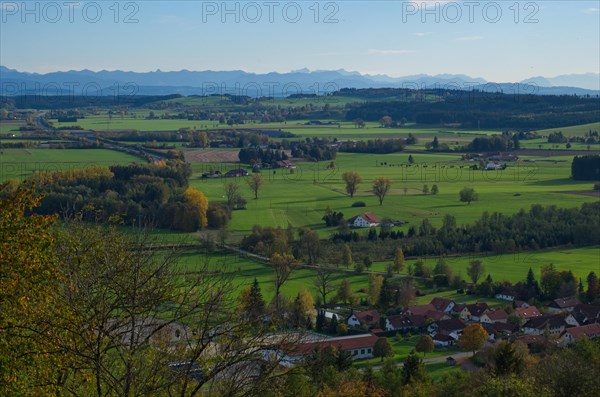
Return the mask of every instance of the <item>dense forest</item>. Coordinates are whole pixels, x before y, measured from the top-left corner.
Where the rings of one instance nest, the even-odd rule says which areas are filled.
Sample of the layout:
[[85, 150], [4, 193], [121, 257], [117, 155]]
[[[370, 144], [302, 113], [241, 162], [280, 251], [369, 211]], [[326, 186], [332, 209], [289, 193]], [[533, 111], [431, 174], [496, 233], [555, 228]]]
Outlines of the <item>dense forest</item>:
[[575, 156], [572, 163], [572, 176], [574, 180], [589, 180], [600, 181], [600, 155], [588, 155], [584, 156]]
[[[465, 128], [493, 129], [497, 128], [536, 129], [552, 128], [558, 125], [575, 125], [600, 121], [600, 99], [569, 96], [510, 95], [506, 94], [462, 91], [446, 91], [442, 93], [433, 90], [429, 94], [439, 97], [437, 101], [415, 100], [397, 100], [381, 101], [376, 97], [370, 102], [352, 107], [346, 114], [346, 120], [362, 119], [366, 121], [378, 121], [385, 116], [389, 116], [394, 120], [406, 119], [410, 122], [433, 125], [446, 124], [458, 124]], [[406, 93], [399, 91], [398, 95], [406, 95]], [[428, 91], [421, 92], [426, 96]]]

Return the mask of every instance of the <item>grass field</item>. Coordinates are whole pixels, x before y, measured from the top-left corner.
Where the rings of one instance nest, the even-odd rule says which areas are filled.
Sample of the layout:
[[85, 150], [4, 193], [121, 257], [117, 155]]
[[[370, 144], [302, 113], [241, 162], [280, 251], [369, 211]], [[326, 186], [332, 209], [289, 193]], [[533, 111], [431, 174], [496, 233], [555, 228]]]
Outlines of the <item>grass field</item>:
[[95, 165], [107, 167], [114, 164], [127, 164], [133, 162], [144, 162], [144, 160], [138, 158], [124, 153], [103, 149], [0, 149], [0, 182], [9, 179], [23, 179], [30, 175], [33, 171], [46, 171], [71, 170], [83, 168], [88, 166]]
[[[410, 222], [402, 228], [420, 224], [423, 218], [429, 218], [435, 226], [440, 225], [445, 214], [454, 214], [459, 224], [472, 223], [485, 211], [511, 213], [528, 208], [534, 203], [552, 204], [563, 207], [574, 207], [597, 199], [593, 197], [569, 193], [575, 191], [591, 191], [592, 183], [569, 180], [571, 157], [554, 157], [550, 160], [539, 158], [534, 162], [510, 163], [505, 171], [472, 171], [468, 167], [474, 163], [461, 161], [457, 154], [413, 154], [416, 163], [408, 169], [408, 154], [370, 155], [339, 153], [335, 169], [327, 169], [328, 162], [318, 163], [300, 163], [292, 176], [288, 170], [262, 171], [265, 184], [257, 200], [252, 199], [250, 191], [243, 179], [238, 180], [244, 195], [248, 200], [248, 210], [235, 212], [229, 229], [240, 234], [247, 234], [254, 224], [286, 227], [289, 223], [295, 227], [311, 227], [325, 236], [329, 234], [321, 220], [325, 207], [330, 206], [333, 210], [343, 212], [346, 219], [364, 212], [371, 211], [381, 218], [387, 217]], [[200, 179], [197, 175], [190, 183], [206, 194], [210, 201], [223, 201], [223, 185], [231, 179], [212, 180]], [[389, 176], [393, 181], [393, 187], [381, 207], [370, 189], [370, 183], [376, 176]], [[364, 179], [353, 199], [345, 193], [341, 177], [342, 172], [357, 170]], [[465, 186], [473, 187], [479, 193], [479, 200], [468, 205], [459, 201], [458, 192]], [[422, 190], [424, 184], [438, 184], [439, 195], [423, 195]], [[357, 201], [365, 201], [366, 208], [354, 208], [350, 205]], [[210, 165], [196, 165], [195, 170], [199, 173]]]
[[564, 136], [585, 136], [590, 130], [600, 132], [600, 121], [595, 123], [585, 124], [574, 126], [570, 126], [560, 127], [536, 131], [541, 135], [548, 135], [553, 132], [562, 131]]

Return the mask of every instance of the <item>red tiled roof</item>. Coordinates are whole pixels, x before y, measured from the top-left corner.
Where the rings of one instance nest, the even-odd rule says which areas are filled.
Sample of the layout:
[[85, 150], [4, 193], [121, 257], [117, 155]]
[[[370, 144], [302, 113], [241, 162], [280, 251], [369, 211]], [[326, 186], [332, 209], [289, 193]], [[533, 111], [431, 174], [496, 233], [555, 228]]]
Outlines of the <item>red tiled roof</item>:
[[388, 317], [389, 322], [391, 323], [393, 327], [397, 329], [405, 327], [413, 327], [414, 325], [410, 318], [406, 316], [400, 315], [395, 315]]
[[360, 322], [364, 322], [365, 324], [370, 325], [378, 323], [380, 319], [380, 315], [376, 309], [371, 309], [373, 310], [369, 310], [355, 313], [354, 314], [356, 317]]
[[485, 313], [491, 321], [492, 320], [501, 320], [506, 319], [508, 318], [508, 314], [503, 310], [496, 310], [494, 311], [490, 311], [486, 313]]
[[530, 306], [526, 308], [519, 308], [515, 309], [515, 313], [519, 316], [523, 318], [527, 319], [535, 317], [539, 317], [542, 315], [539, 311], [536, 306]]
[[453, 301], [450, 300], [445, 298], [438, 297], [434, 297], [430, 303], [431, 304], [437, 309], [435, 310], [444, 311], [445, 311], [448, 307]]
[[414, 315], [426, 315], [428, 311], [435, 311], [435, 307], [431, 304], [428, 304], [424, 305], [409, 306], [406, 312], [409, 312]]
[[379, 223], [381, 222], [379, 218], [372, 213], [370, 212], [368, 212], [363, 214], [360, 216], [370, 223]]
[[595, 338], [600, 336], [600, 323], [591, 323], [593, 324], [583, 325], [583, 326], [567, 328], [564, 332], [572, 335], [575, 340], [578, 340], [585, 336], [589, 338]]

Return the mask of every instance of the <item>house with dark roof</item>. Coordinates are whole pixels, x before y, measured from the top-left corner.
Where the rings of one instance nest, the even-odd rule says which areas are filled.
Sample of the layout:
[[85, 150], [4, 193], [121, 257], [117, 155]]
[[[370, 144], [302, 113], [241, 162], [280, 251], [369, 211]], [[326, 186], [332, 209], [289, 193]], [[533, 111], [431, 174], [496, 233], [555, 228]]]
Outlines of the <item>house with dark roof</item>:
[[548, 327], [550, 335], [559, 336], [565, 329], [568, 325], [565, 321], [565, 317], [560, 314], [550, 314], [537, 317], [531, 318], [524, 324], [523, 329], [524, 334], [529, 335], [543, 335], [547, 327]]
[[578, 319], [581, 319], [583, 324], [594, 323], [600, 323], [600, 305], [580, 304], [575, 306], [572, 312]]
[[549, 311], [554, 313], [565, 312], [571, 312], [579, 303], [579, 299], [575, 296], [570, 296], [572, 297], [567, 297], [555, 299], [548, 307]]
[[366, 228], [375, 227], [380, 226], [381, 220], [371, 212], [368, 212], [363, 214], [353, 217], [348, 220], [348, 225], [351, 227], [355, 227]]
[[589, 339], [594, 339], [600, 337], [600, 323], [591, 323], [593, 324], [582, 325], [584, 326], [572, 327], [568, 328], [562, 333], [561, 338], [561, 342], [564, 344], [568, 344], [576, 342], [580, 340], [585, 337]]
[[408, 316], [404, 315], [394, 315], [387, 317], [385, 328], [388, 331], [402, 331], [402, 332], [411, 330], [417, 328]]
[[512, 302], [515, 300], [515, 292], [510, 289], [505, 288], [502, 291], [495, 295], [495, 298], [501, 300]]
[[428, 312], [436, 310], [434, 306], [431, 304], [425, 304], [423, 305], [418, 305], [410, 306], [406, 309], [405, 313], [409, 315], [424, 315]]
[[488, 311], [489, 311], [489, 306], [485, 303], [476, 303], [474, 304], [468, 304], [467, 303], [466, 308], [468, 311], [468, 320], [473, 321], [479, 322], [480, 320], [481, 315], [482, 315]]
[[451, 300], [444, 298], [438, 297], [434, 297], [430, 303], [430, 304], [434, 306], [436, 310], [444, 313], [449, 314], [451, 313], [456, 303]]
[[225, 173], [224, 177], [242, 177], [247, 176], [250, 174], [248, 172], [242, 169], [233, 169], [235, 170], [231, 170]]
[[348, 318], [347, 322], [348, 326], [353, 327], [358, 327], [363, 324], [369, 327], [379, 326], [380, 315], [376, 309], [359, 312], [354, 313]]
[[447, 335], [438, 333], [432, 337], [435, 346], [442, 347], [446, 347], [454, 345], [456, 343], [456, 339], [449, 335]]
[[463, 320], [456, 318], [452, 318], [447, 320], [441, 320], [431, 325], [436, 325], [436, 332], [439, 333], [452, 336], [456, 338], [461, 335], [466, 326]]

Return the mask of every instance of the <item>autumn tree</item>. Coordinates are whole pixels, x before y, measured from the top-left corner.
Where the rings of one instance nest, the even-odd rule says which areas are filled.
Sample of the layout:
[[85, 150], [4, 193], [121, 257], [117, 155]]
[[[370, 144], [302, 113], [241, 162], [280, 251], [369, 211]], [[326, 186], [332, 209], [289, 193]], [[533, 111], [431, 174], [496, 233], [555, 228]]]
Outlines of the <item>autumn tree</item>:
[[192, 187], [188, 187], [184, 193], [184, 198], [186, 202], [190, 207], [191, 211], [185, 214], [186, 218], [193, 219], [195, 220], [196, 230], [203, 227], [207, 226], [207, 218], [206, 214], [208, 209], [208, 200], [205, 195], [201, 192]]
[[379, 357], [382, 362], [384, 358], [389, 357], [393, 355], [393, 350], [391, 345], [388, 339], [384, 337], [379, 337], [376, 342], [373, 349], [373, 353], [374, 357]]
[[477, 260], [472, 260], [469, 264], [466, 271], [473, 283], [476, 284], [478, 280], [482, 277], [485, 272], [485, 267], [482, 262], [483, 261]]
[[347, 269], [353, 262], [352, 253], [351, 249], [348, 244], [344, 244], [343, 250], [342, 253], [342, 262], [346, 267]]
[[394, 258], [394, 264], [393, 269], [396, 273], [400, 273], [404, 268], [405, 263], [405, 259], [403, 251], [401, 247], [397, 247]]
[[396, 301], [397, 305], [403, 308], [407, 308], [415, 299], [417, 290], [414, 281], [413, 277], [403, 277], [400, 281], [398, 289], [398, 293]]
[[312, 297], [303, 286], [298, 293], [294, 301], [291, 315], [292, 321], [293, 326], [299, 328], [310, 328], [312, 324], [312, 320], [314, 308], [314, 302]]
[[476, 324], [471, 324], [466, 327], [463, 332], [459, 339], [459, 345], [463, 350], [472, 351], [474, 356], [476, 350], [483, 348], [489, 337], [489, 336], [480, 323], [474, 323]]
[[33, 189], [18, 187], [7, 192], [8, 184], [2, 184], [0, 188], [0, 349], [0, 395], [6, 396], [19, 395], [30, 395], [34, 393], [35, 385], [45, 383], [58, 372], [53, 371], [54, 366], [59, 368], [60, 357], [43, 354], [47, 349], [56, 350], [56, 346], [47, 346], [44, 339], [36, 337], [36, 333], [29, 331], [44, 327], [45, 319], [54, 317], [60, 298], [57, 293], [59, 283], [63, 282], [52, 247], [55, 241], [51, 233], [51, 228], [57, 218], [53, 216], [25, 215], [39, 204], [40, 197], [35, 197]]
[[264, 181], [261, 175], [257, 173], [256, 172], [246, 179], [246, 181], [251, 190], [254, 194], [254, 198], [258, 200], [258, 194], [259, 190], [263, 187], [264, 183]]
[[385, 197], [391, 188], [393, 182], [387, 177], [380, 176], [373, 181], [372, 187], [372, 191], [374, 195], [378, 198], [380, 205], [382, 205]]
[[354, 171], [349, 171], [342, 174], [342, 179], [345, 183], [346, 192], [350, 195], [351, 199], [357, 190], [358, 185], [362, 182], [362, 178], [358, 172]]
[[368, 296], [370, 304], [375, 305], [378, 303], [384, 278], [382, 276], [370, 273], [369, 275], [368, 290]]
[[345, 305], [351, 297], [352, 295], [352, 289], [350, 280], [349, 280], [345, 278], [341, 282], [338, 288], [337, 295], [338, 299], [342, 301]]
[[422, 335], [417, 342], [415, 349], [418, 352], [422, 352], [425, 357], [426, 352], [427, 353], [431, 353], [434, 349], [434, 343], [432, 338], [428, 335]]
[[468, 187], [464, 187], [459, 193], [459, 197], [461, 202], [467, 202], [469, 206], [472, 201], [478, 201], [479, 196], [478, 195], [473, 188]]

